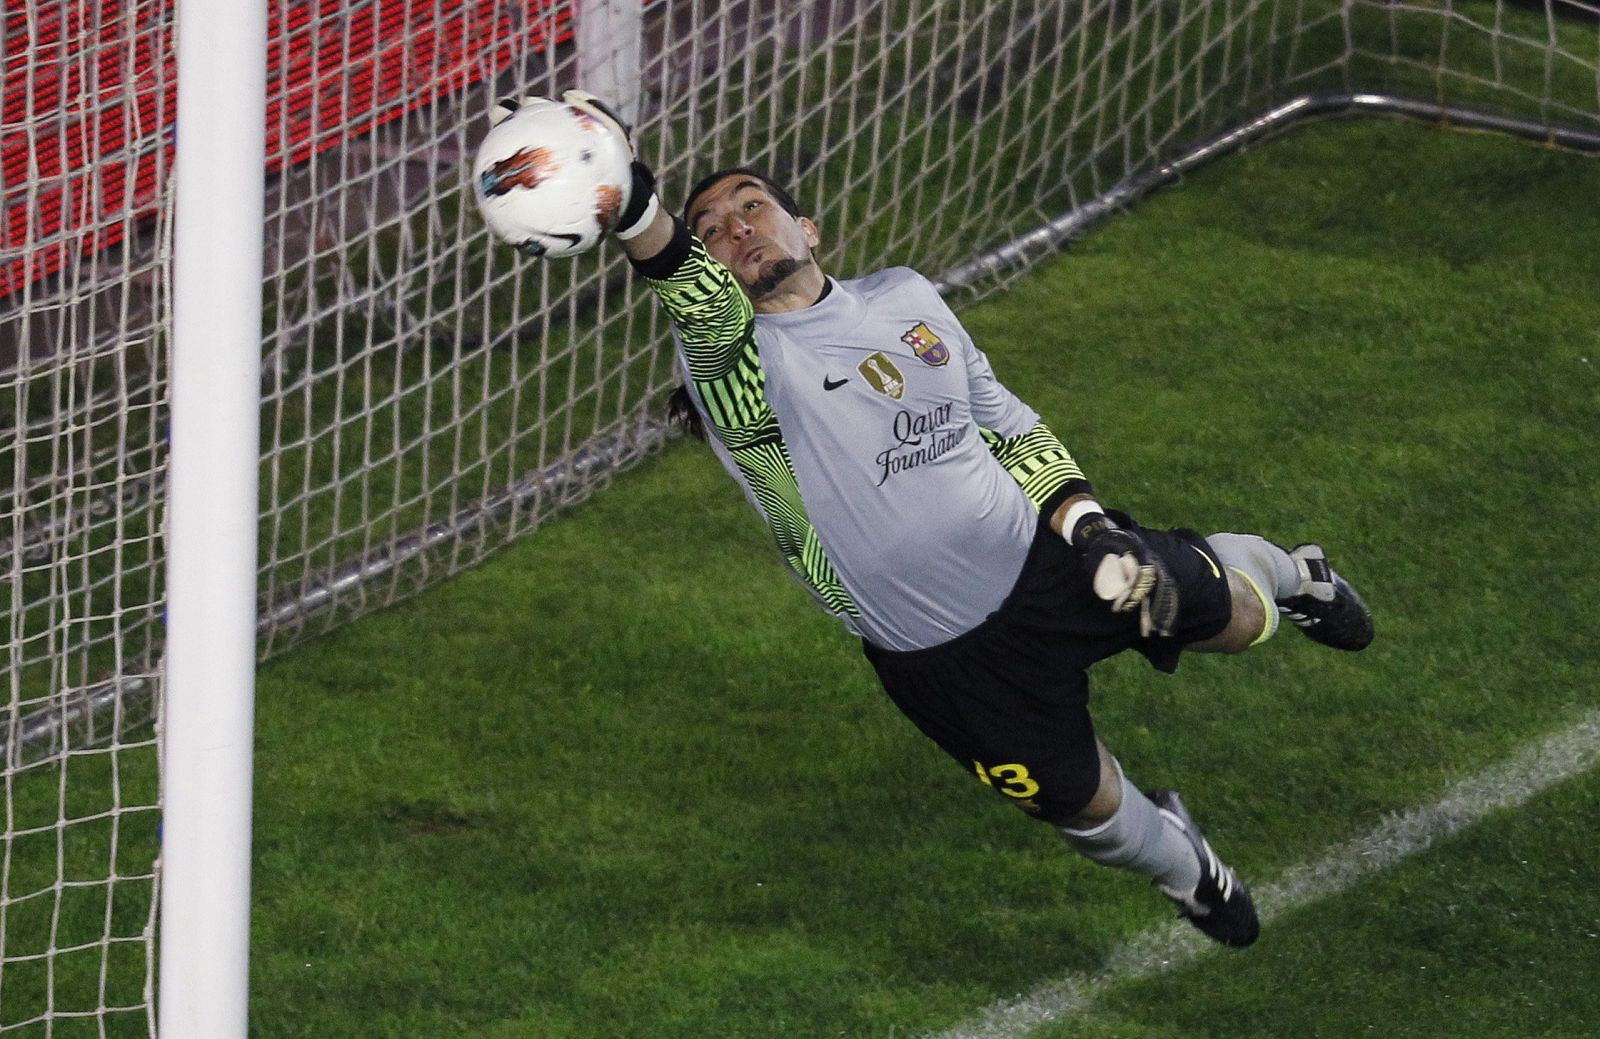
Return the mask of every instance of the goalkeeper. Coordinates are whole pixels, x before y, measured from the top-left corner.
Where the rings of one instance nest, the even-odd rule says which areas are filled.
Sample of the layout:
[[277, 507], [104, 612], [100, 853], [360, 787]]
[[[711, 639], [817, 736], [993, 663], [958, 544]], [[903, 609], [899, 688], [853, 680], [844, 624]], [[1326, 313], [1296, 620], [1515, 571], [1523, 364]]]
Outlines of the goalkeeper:
[[[1229, 946], [1248, 946], [1259, 934], [1248, 889], [1213, 853], [1175, 792], [1141, 792], [1096, 734], [1088, 709], [1088, 667], [1130, 648], [1170, 674], [1184, 652], [1238, 652], [1272, 637], [1281, 613], [1319, 643], [1360, 650], [1372, 640], [1371, 614], [1315, 544], [1287, 550], [1253, 534], [1148, 529], [1102, 504], [1072, 456], [1036, 413], [999, 383], [988, 361], [927, 279], [904, 267], [845, 281], [827, 276], [815, 260], [822, 233], [784, 189], [756, 171], [739, 168], [714, 172], [691, 189], [679, 218], [659, 205], [650, 172], [635, 162], [635, 189], [613, 233], [671, 317], [686, 388], [678, 403], [765, 522], [788, 568], [820, 603], [857, 635], [889, 696], [916, 725], [959, 763], [1025, 813], [1057, 828], [1071, 847], [1093, 861], [1147, 875], [1202, 932]], [[566, 100], [593, 108], [595, 99], [573, 92]]]

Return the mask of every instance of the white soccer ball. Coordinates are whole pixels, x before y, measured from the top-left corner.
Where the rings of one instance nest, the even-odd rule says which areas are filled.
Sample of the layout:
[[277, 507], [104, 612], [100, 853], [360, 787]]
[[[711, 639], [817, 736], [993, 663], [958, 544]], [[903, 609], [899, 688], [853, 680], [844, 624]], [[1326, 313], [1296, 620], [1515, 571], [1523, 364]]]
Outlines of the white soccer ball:
[[551, 257], [576, 255], [593, 247], [615, 224], [628, 203], [631, 185], [631, 156], [625, 140], [607, 124], [572, 104], [532, 97], [493, 127], [478, 149], [473, 171], [474, 200], [492, 233], [529, 255]]

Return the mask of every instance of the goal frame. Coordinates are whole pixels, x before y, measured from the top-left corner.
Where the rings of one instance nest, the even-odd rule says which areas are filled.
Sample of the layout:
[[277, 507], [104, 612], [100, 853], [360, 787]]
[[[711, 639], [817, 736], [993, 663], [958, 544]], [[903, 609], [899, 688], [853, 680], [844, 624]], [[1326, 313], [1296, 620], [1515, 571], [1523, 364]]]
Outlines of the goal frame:
[[166, 531], [166, 632], [159, 732], [162, 814], [158, 933], [159, 968], [158, 1033], [164, 1039], [242, 1039], [247, 1034], [256, 613], [267, 19], [266, 0], [180, 0], [177, 11], [178, 109], [172, 261], [170, 421]]

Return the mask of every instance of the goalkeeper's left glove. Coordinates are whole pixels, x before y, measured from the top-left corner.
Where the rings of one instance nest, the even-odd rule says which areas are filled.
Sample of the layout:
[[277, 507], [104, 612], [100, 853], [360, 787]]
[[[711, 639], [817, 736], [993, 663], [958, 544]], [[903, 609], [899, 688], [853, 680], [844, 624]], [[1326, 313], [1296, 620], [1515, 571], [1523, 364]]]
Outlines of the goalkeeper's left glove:
[[1138, 611], [1141, 636], [1169, 636], [1177, 617], [1179, 603], [1176, 583], [1164, 564], [1135, 529], [1121, 528], [1108, 516], [1092, 507], [1077, 511], [1066, 539], [1078, 549], [1085, 572], [1090, 577], [1095, 595], [1119, 613]]

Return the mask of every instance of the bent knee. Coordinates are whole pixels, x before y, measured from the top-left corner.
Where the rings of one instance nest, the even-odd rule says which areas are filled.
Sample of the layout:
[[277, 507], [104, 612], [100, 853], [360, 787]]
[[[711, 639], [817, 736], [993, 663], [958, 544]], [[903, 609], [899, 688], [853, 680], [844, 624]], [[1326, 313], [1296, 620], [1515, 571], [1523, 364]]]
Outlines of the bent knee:
[[1268, 625], [1276, 617], [1268, 615], [1261, 594], [1250, 581], [1238, 571], [1230, 568], [1228, 578], [1232, 602], [1230, 618], [1223, 631], [1210, 638], [1185, 647], [1192, 652], [1240, 653], [1250, 648], [1269, 633]]

